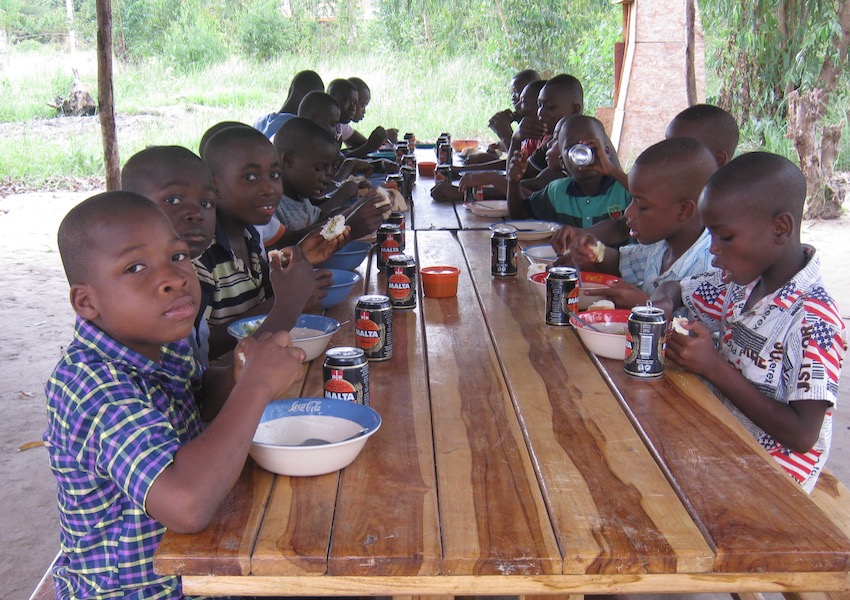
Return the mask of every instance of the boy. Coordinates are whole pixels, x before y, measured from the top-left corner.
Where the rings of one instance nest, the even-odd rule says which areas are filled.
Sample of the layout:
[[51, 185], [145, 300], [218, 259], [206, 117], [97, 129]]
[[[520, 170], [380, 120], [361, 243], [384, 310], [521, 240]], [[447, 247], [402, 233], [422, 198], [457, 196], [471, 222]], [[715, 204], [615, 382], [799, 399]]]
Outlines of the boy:
[[490, 128], [497, 136], [503, 150], [507, 150], [510, 146], [513, 133], [512, 123], [520, 120], [524, 116], [521, 112], [521, 96], [524, 89], [533, 82], [541, 80], [540, 74], [535, 69], [527, 69], [517, 72], [511, 81], [511, 99], [513, 110], [507, 109], [495, 113], [490, 119], [488, 124]]
[[692, 137], [701, 141], [710, 149], [714, 156], [718, 167], [722, 167], [734, 157], [739, 138], [739, 128], [733, 116], [726, 111], [716, 106], [705, 104], [698, 104], [689, 107], [676, 115], [671, 121], [666, 130], [665, 137], [668, 139], [682, 137]]
[[598, 290], [598, 295], [607, 297], [619, 308], [629, 308], [646, 303], [650, 295], [661, 283], [712, 270], [709, 249], [710, 235], [703, 225], [697, 210], [698, 199], [705, 183], [717, 168], [710, 150], [693, 137], [661, 141], [639, 154], [627, 178], [632, 199], [625, 212], [625, 220], [631, 236], [640, 243], [619, 248], [606, 248], [603, 260], [598, 264], [594, 251], [598, 239], [591, 233], [579, 234], [567, 264], [575, 262], [582, 268], [616, 275], [623, 278], [611, 287]]
[[[756, 151], [733, 159], [709, 180], [699, 200], [699, 213], [712, 238], [710, 248], [717, 271], [662, 285], [652, 299], [669, 312], [684, 304], [694, 321], [683, 326], [691, 335], [670, 334], [667, 346], [667, 356], [707, 380], [717, 394], [762, 445], [807, 492], [811, 492], [826, 461], [830, 446], [832, 413], [839, 387], [839, 376], [846, 347], [846, 330], [836, 305], [823, 286], [816, 250], [800, 242], [800, 227], [807, 186], [801, 171], [784, 157]], [[711, 334], [720, 335], [716, 348]]]
[[[328, 216], [339, 210], [340, 200], [325, 202], [321, 208], [313, 204], [313, 199], [322, 195], [331, 183], [339, 161], [339, 147], [333, 136], [320, 126], [308, 119], [298, 117], [287, 122], [281, 129], [274, 146], [279, 154], [283, 195], [275, 209], [275, 216], [287, 228], [281, 243], [293, 243], [312, 230]], [[351, 216], [347, 223], [351, 228], [351, 237], [355, 239], [375, 232], [383, 219], [383, 214], [380, 195], [373, 189], [364, 199], [341, 213]]]
[[[616, 155], [608, 143], [603, 125], [597, 119], [577, 114], [567, 117], [560, 123], [558, 140], [563, 167], [569, 176], [551, 182], [542, 190], [525, 199], [520, 188], [520, 181], [525, 170], [524, 160], [517, 154], [512, 155], [509, 164], [507, 200], [511, 218], [533, 218], [560, 222], [578, 228], [588, 227], [599, 221], [619, 216], [630, 201], [627, 178], [612, 160], [616, 161]], [[569, 158], [569, 150], [578, 143], [590, 146], [594, 152], [594, 162], [587, 166], [577, 166]]]
[[286, 100], [278, 112], [269, 114], [259, 118], [254, 124], [254, 128], [260, 130], [267, 138], [272, 139], [281, 125], [296, 114], [300, 103], [306, 94], [313, 91], [321, 91], [325, 88], [322, 79], [316, 72], [309, 70], [297, 72], [291, 82]]
[[354, 129], [350, 123], [357, 117], [359, 101], [359, 94], [356, 85], [347, 79], [335, 79], [329, 83], [326, 92], [335, 99], [339, 105], [341, 113], [340, 122], [340, 141], [346, 145], [345, 155], [351, 157], [365, 158], [371, 152], [377, 151], [387, 140], [388, 133], [381, 125], [373, 130], [368, 139]]
[[[253, 435], [266, 404], [295, 379], [304, 356], [284, 332], [258, 340], [247, 340], [238, 347], [244, 363], [238, 374], [228, 369], [202, 373], [184, 339], [191, 332], [201, 293], [186, 243], [177, 235], [164, 214], [151, 201], [129, 192], [110, 192], [89, 198], [68, 213], [58, 231], [59, 250], [70, 286], [70, 301], [78, 316], [74, 337], [47, 383], [48, 423], [44, 438], [58, 486], [62, 552], [53, 569], [57, 598], [183, 598], [179, 578], [157, 576], [153, 570], [153, 555], [166, 528], [180, 533], [203, 530], [243, 469]], [[216, 417], [206, 429], [201, 427], [200, 400], [206, 416]]]

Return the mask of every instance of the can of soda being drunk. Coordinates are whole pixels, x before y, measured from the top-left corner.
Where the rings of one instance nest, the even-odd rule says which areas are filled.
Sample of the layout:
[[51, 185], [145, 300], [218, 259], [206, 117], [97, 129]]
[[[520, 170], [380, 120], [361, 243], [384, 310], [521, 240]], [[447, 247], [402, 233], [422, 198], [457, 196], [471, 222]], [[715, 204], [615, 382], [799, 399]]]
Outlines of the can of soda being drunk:
[[355, 332], [356, 346], [363, 351], [368, 361], [382, 361], [390, 359], [393, 353], [392, 320], [392, 308], [389, 297], [385, 295], [364, 295], [359, 298], [355, 308]]
[[518, 233], [517, 229], [511, 225], [503, 224], [491, 226], [492, 233], [491, 238], [491, 274], [494, 276], [517, 276]]
[[377, 266], [379, 270], [383, 270], [387, 263], [387, 259], [391, 256], [397, 254], [401, 251], [401, 231], [397, 224], [390, 223], [383, 223], [378, 229], [376, 233], [376, 243], [378, 247], [377, 258]]
[[666, 328], [666, 323], [663, 310], [647, 304], [647, 306], [634, 306], [628, 319], [626, 341], [626, 354], [624, 367], [627, 374], [640, 378], [656, 378], [663, 375]]
[[388, 257], [386, 267], [387, 291], [392, 308], [405, 310], [415, 308], [416, 304], [416, 261], [410, 256], [402, 253]]
[[368, 362], [362, 349], [351, 347], [339, 347], [328, 350], [323, 364], [324, 397], [329, 398], [355, 402], [369, 406], [370, 402]]
[[593, 163], [595, 158], [593, 150], [591, 147], [584, 144], [576, 144], [568, 149], [568, 158], [576, 167], [584, 167]]
[[564, 326], [570, 326], [570, 312], [576, 313], [579, 301], [577, 284], [578, 278], [576, 269], [568, 267], [551, 267], [546, 278], [546, 300], [545, 321], [547, 325]]

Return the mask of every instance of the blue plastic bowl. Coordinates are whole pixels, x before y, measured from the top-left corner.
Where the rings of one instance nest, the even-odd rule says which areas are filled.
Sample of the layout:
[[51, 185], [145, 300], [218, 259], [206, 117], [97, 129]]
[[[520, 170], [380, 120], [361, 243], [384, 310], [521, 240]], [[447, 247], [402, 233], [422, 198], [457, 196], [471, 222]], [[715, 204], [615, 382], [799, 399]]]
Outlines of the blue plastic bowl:
[[356, 240], [348, 243], [339, 250], [329, 259], [318, 266], [318, 268], [327, 269], [333, 269], [351, 271], [355, 270], [365, 259], [372, 247], [372, 243]]
[[355, 272], [343, 270], [331, 269], [333, 282], [327, 289], [327, 295], [322, 299], [321, 308], [330, 308], [342, 302], [348, 295], [351, 291], [354, 285], [361, 280], [361, 276]]

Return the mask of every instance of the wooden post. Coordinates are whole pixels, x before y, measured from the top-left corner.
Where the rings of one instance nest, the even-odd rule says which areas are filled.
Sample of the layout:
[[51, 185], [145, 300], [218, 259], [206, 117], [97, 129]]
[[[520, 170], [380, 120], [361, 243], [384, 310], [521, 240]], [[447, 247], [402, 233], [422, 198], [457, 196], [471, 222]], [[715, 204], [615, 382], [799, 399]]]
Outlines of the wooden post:
[[107, 191], [121, 190], [119, 159], [115, 119], [112, 74], [112, 19], [111, 0], [96, 0], [96, 11], [98, 28], [97, 41], [98, 85], [98, 108], [101, 126], [104, 154], [104, 160]]

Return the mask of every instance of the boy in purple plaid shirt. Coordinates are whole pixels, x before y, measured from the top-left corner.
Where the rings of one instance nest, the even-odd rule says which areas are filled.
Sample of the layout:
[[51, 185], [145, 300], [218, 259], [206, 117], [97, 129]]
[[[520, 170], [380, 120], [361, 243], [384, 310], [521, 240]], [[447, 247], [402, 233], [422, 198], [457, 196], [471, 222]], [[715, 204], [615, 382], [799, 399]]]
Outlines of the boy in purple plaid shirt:
[[[237, 349], [242, 369], [212, 368], [203, 373], [185, 339], [192, 330], [201, 290], [186, 245], [163, 212], [149, 200], [130, 192], [112, 192], [91, 197], [69, 212], [59, 228], [59, 248], [70, 287], [70, 301], [78, 316], [74, 337], [47, 384], [48, 427], [44, 437], [58, 485], [62, 552], [53, 570], [57, 598], [183, 598], [179, 578], [157, 576], [153, 570], [153, 555], [166, 528], [179, 532], [193, 532], [204, 528], [241, 473], [255, 429], [266, 405], [293, 381], [305, 355], [292, 345], [286, 332], [243, 341]], [[201, 417], [214, 419], [204, 430]]]

